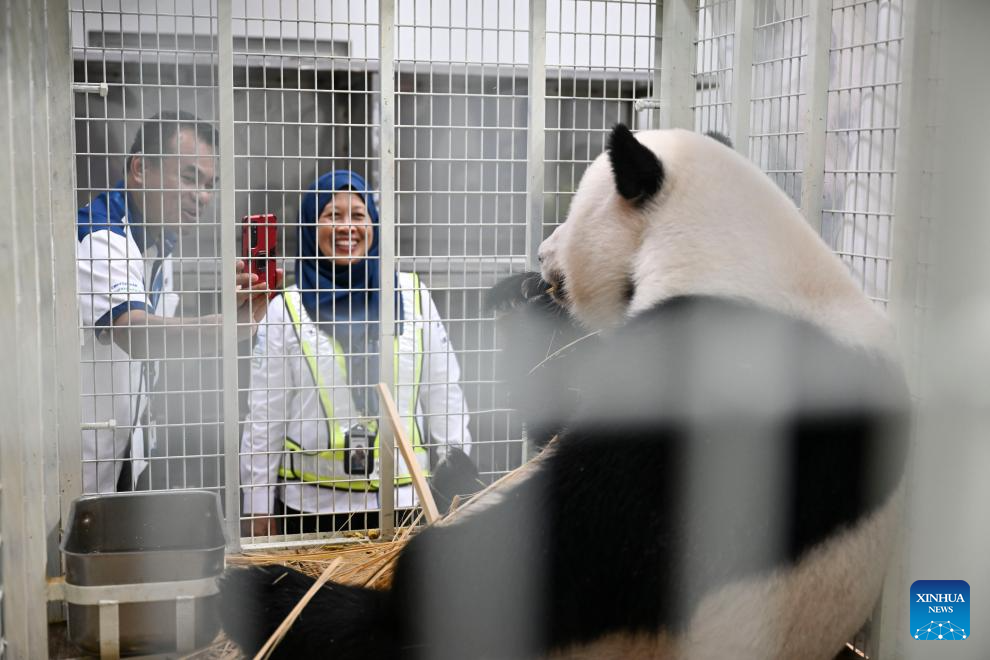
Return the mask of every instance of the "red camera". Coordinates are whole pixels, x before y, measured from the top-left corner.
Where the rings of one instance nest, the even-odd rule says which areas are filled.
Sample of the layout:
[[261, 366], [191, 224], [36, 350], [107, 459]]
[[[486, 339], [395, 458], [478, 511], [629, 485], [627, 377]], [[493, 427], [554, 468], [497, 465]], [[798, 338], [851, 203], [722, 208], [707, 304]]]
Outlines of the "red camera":
[[277, 252], [277, 219], [275, 214], [270, 213], [245, 216], [242, 221], [242, 255], [246, 263], [248, 272], [258, 275], [260, 281], [265, 281], [269, 289], [273, 290], [272, 296], [277, 285], [276, 258]]

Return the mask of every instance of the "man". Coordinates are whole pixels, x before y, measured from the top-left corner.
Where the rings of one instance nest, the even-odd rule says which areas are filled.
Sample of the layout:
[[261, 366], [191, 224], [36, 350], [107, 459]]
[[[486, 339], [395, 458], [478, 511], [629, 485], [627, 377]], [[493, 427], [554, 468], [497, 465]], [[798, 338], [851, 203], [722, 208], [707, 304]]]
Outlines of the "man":
[[[191, 318], [174, 317], [179, 298], [173, 291], [172, 255], [180, 233], [190, 232], [213, 200], [217, 183], [215, 146], [218, 141], [214, 127], [185, 112], [158, 114], [141, 127], [126, 158], [125, 178], [78, 211], [77, 280], [83, 332], [82, 345], [83, 493], [99, 493], [148, 488], [147, 456], [154, 443], [154, 414], [148, 394], [155, 386], [159, 360], [167, 355], [216, 354], [220, 347], [220, 315]], [[250, 335], [267, 308], [266, 284], [244, 270], [244, 262], [238, 262], [236, 275], [238, 321]]]

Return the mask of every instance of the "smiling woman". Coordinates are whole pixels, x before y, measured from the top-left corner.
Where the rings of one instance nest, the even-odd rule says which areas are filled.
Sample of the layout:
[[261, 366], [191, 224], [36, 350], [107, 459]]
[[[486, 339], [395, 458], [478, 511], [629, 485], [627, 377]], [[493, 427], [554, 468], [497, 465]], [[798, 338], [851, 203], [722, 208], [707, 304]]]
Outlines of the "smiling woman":
[[[364, 179], [353, 171], [339, 170], [322, 175], [302, 196], [299, 221], [299, 254], [295, 264], [296, 282], [269, 303], [267, 321], [258, 333], [254, 349], [248, 417], [242, 439], [241, 477], [245, 535], [292, 534], [378, 527], [380, 469], [377, 428], [378, 400], [374, 388], [379, 379], [381, 271], [378, 248], [378, 209]], [[452, 465], [463, 466], [468, 484], [478, 478], [472, 463], [464, 454], [470, 448], [467, 408], [460, 385], [460, 370], [435, 303], [416, 273], [395, 273], [394, 310], [394, 342], [395, 395], [419, 466], [429, 474], [432, 454], [439, 460], [452, 458], [433, 472], [450, 474]], [[400, 458], [394, 475], [396, 508], [408, 509], [416, 505], [409, 467]], [[447, 492], [435, 480], [432, 486], [447, 498], [459, 491]]]
[[367, 255], [372, 246], [374, 231], [368, 211], [363, 199], [358, 193], [342, 191], [334, 194], [329, 202], [323, 208], [318, 218], [317, 242], [322, 256], [331, 257], [336, 265], [349, 266], [358, 262]]

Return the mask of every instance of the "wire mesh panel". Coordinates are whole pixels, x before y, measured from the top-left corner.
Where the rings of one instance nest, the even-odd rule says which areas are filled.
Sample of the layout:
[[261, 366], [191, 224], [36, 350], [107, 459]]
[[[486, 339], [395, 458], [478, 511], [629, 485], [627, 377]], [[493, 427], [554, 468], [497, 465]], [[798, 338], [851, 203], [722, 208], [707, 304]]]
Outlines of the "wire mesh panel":
[[[892, 209], [899, 84], [902, 3], [897, 0], [854, 1], [838, 0], [831, 4], [827, 72], [827, 107], [824, 112], [808, 108], [811, 80], [807, 69], [809, 48], [819, 48], [809, 27], [809, 0], [767, 0], [754, 4], [749, 156], [797, 203], [801, 204], [809, 140], [824, 140], [821, 232], [827, 243], [845, 260], [865, 292], [877, 302], [886, 302], [889, 272]], [[733, 94], [732, 67], [736, 39], [732, 31], [735, 2], [699, 2], [697, 80], [695, 123], [697, 130], [727, 130]], [[826, 116], [825, 136], [809, 133], [808, 112]], [[818, 227], [816, 217], [808, 220]]]
[[[216, 17], [211, 2], [168, 3], [77, 3], [71, 9], [75, 82], [89, 91], [76, 94], [78, 236], [77, 261], [82, 343], [83, 492], [105, 492], [118, 490], [206, 487], [221, 486], [219, 431], [223, 424], [217, 403], [221, 388], [218, 352], [219, 322], [216, 238], [219, 224], [214, 196], [217, 179], [217, 159], [215, 51]], [[158, 318], [167, 319], [168, 326], [155, 327]]]
[[655, 87], [655, 60], [659, 42], [657, 27], [659, 4], [648, 0], [612, 2], [568, 2], [561, 0], [548, 0], [546, 31], [546, 113], [545, 134], [544, 236], [565, 219], [574, 192], [588, 164], [604, 150], [608, 133], [616, 123], [624, 123], [634, 130], [658, 127], [658, 113], [654, 110], [636, 110], [635, 101], [657, 97], [660, 91]]
[[[286, 271], [286, 293], [272, 298], [253, 345], [253, 358], [241, 360], [241, 406], [245, 419], [242, 430], [240, 469], [245, 534], [256, 537], [284, 534], [291, 540], [378, 527], [377, 451], [372, 450], [379, 413], [376, 391], [380, 345], [377, 318], [382, 278], [392, 277], [393, 265], [379, 258], [380, 232], [369, 227], [380, 222], [375, 201], [380, 195], [378, 163], [379, 125], [378, 2], [354, 2], [275, 4], [235, 2], [233, 33], [245, 38], [235, 43], [234, 112], [237, 218], [276, 216], [277, 247], [266, 244], [264, 225], [244, 224], [238, 237], [242, 254], [254, 254], [255, 263], [265, 262], [257, 250], [268, 251]], [[411, 488], [400, 489], [400, 504], [412, 505]]]
[[754, 19], [752, 105], [750, 151], [751, 157], [796, 203], [800, 203], [801, 196], [803, 157], [801, 118], [804, 108], [807, 79], [803, 67], [807, 51], [806, 38], [807, 0], [762, 0], [756, 4], [756, 15]]
[[[641, 130], [658, 126], [656, 102], [662, 2], [651, 0], [581, 1], [545, 0], [545, 15], [532, 22], [530, 4], [515, 0], [399, 0], [380, 17], [378, 0], [266, 2], [262, 0], [73, 0], [70, 9], [75, 101], [82, 394], [82, 489], [87, 492], [176, 488], [240, 489], [241, 529], [255, 544], [304, 542], [384, 524], [383, 457], [374, 440], [383, 422], [374, 384], [389, 383], [421, 466], [430, 471], [453, 446], [468, 449], [486, 483], [524, 461], [524, 433], [498, 383], [499, 337], [483, 293], [497, 278], [532, 265], [532, 247], [564, 220], [579, 180], [616, 122]], [[748, 94], [744, 150], [798, 204], [812, 187], [808, 176], [816, 139], [825, 144], [821, 218], [809, 218], [875, 301], [886, 303], [889, 290], [904, 0], [758, 0], [698, 0], [693, 123], [697, 129], [732, 132], [734, 103]], [[221, 274], [221, 243], [260, 266], [283, 268], [287, 293], [251, 303], [237, 319], [221, 317]], [[808, 120], [815, 83], [809, 70], [822, 41], [812, 29], [816, 7], [830, 7], [825, 126], [819, 135]], [[220, 134], [234, 141], [230, 167], [234, 205], [218, 213]], [[416, 502], [400, 460], [393, 508], [406, 513]], [[221, 328], [239, 333], [236, 379], [221, 354]], [[230, 427], [237, 424], [239, 483], [230, 483]], [[220, 53], [232, 47], [233, 85], [221, 90]], [[239, 224], [242, 217], [276, 216], [272, 253], [266, 224]], [[734, 34], [741, 12], [751, 12], [752, 34]], [[232, 93], [232, 116], [222, 120], [220, 96]], [[545, 166], [534, 187], [534, 143]], [[746, 76], [737, 76], [741, 44], [746, 47]], [[230, 24], [220, 26], [218, 5], [234, 14]], [[545, 60], [534, 67], [533, 49], [543, 43]], [[868, 636], [853, 645], [872, 654]], [[4, 605], [4, 572], [0, 565], [0, 606]], [[546, 106], [530, 121], [536, 98]]]
[[[491, 0], [481, 3], [462, 1], [442, 3], [399, 1], [396, 14], [396, 268], [401, 272], [415, 272], [421, 277], [445, 326], [422, 324], [426, 357], [436, 368], [422, 384], [439, 405], [425, 418], [432, 434], [430, 452], [444, 454], [443, 440], [471, 441], [471, 452], [485, 481], [519, 464], [519, 428], [511, 421], [505, 400], [495, 389], [496, 338], [490, 312], [485, 308], [484, 291], [500, 277], [519, 269], [525, 258], [526, 126], [528, 19], [527, 4], [516, 0]], [[470, 427], [460, 428], [463, 418], [449, 416], [463, 404], [449, 380], [459, 373], [462, 395], [470, 410]]]
[[[483, 292], [501, 276], [526, 268], [534, 245], [564, 219], [580, 177], [619, 121], [639, 130], [658, 126], [656, 106], [636, 104], [657, 97], [660, 4], [649, 0], [586, 2], [548, 1], [534, 34], [529, 3], [506, 0], [395, 3], [394, 21], [383, 31], [377, 2], [370, 0], [282, 3], [241, 0], [232, 4], [232, 118], [220, 122], [217, 7], [212, 1], [103, 3], [76, 1], [71, 10], [75, 80], [87, 90], [76, 95], [78, 231], [83, 378], [83, 489], [92, 493], [137, 488], [221, 488], [231, 480], [224, 466], [224, 430], [238, 411], [243, 531], [257, 541], [283, 542], [378, 526], [381, 456], [374, 443], [381, 420], [375, 385], [389, 380], [409, 435], [427, 472], [453, 447], [468, 448], [485, 482], [521, 463], [524, 432], [497, 382], [498, 338]], [[885, 300], [888, 274], [900, 25], [899, 0], [837, 0], [832, 8], [823, 234], [875, 299]], [[695, 128], [728, 132], [739, 85], [750, 88], [749, 155], [798, 203], [802, 198], [810, 133], [807, 120], [811, 0], [762, 0], [752, 6], [752, 38], [737, 39], [738, 0], [705, 0], [696, 6]], [[282, 268], [290, 293], [253, 302], [237, 320], [220, 318], [222, 235], [256, 266]], [[219, 137], [233, 138], [233, 209], [217, 214]], [[236, 382], [224, 382], [219, 334], [224, 323], [237, 324], [240, 342]], [[415, 501], [399, 460], [395, 506], [406, 511]], [[532, 144], [542, 144], [543, 178], [532, 188]], [[739, 43], [753, 52], [745, 78], [735, 80]], [[231, 226], [274, 214], [273, 248], [264, 225]], [[545, 67], [533, 75], [532, 48], [545, 42]], [[529, 126], [534, 99], [546, 101], [540, 126]], [[394, 101], [395, 133], [383, 134], [387, 102]], [[150, 315], [169, 319], [170, 329], [153, 330]], [[393, 59], [379, 62], [383, 34]], [[541, 204], [536, 225], [528, 222], [534, 199]], [[394, 176], [381, 162], [395, 154]], [[384, 87], [381, 71], [396, 73]]]
[[695, 73], [696, 84], [695, 129], [702, 132], [715, 131], [724, 134], [729, 134], [729, 107], [733, 90], [732, 70], [735, 48], [734, 17], [736, 9], [736, 0], [702, 0], [697, 4], [698, 22], [697, 59]]
[[898, 0], [877, 0], [869, 1], [836, 0], [832, 11], [831, 80], [828, 95], [828, 125], [826, 143], [825, 201], [822, 232], [825, 239], [850, 267], [863, 289], [872, 299], [885, 303], [887, 299], [891, 245], [898, 111], [901, 71], [902, 2]]

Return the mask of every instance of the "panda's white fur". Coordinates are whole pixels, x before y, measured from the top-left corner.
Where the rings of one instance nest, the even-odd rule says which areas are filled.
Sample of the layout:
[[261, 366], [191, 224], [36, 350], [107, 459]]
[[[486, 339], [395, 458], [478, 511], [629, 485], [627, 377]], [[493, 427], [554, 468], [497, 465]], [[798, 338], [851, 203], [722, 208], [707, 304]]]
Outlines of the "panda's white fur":
[[[803, 318], [826, 329], [844, 342], [892, 353], [893, 337], [887, 318], [861, 292], [844, 265], [825, 246], [786, 195], [750, 161], [715, 139], [682, 129], [640, 132], [635, 137], [662, 158], [665, 179], [658, 194], [639, 209], [617, 193], [607, 153], [601, 155], [589, 166], [572, 201], [568, 218], [539, 248], [544, 276], [553, 279], [565, 274], [570, 312], [592, 329], [609, 328], [669, 297], [704, 294], [742, 298]], [[636, 294], [628, 304], [623, 294], [631, 278]]]
[[[590, 330], [604, 330], [602, 346], [572, 373], [559, 375], [559, 388], [583, 388], [584, 397], [555, 442], [502, 489], [486, 493], [450, 524], [436, 526], [413, 538], [399, 559], [391, 591], [378, 592], [336, 585], [320, 590], [276, 652], [276, 657], [409, 657], [447, 660], [494, 657], [678, 660], [832, 658], [865, 620], [879, 593], [903, 490], [902, 386], [889, 324], [776, 186], [752, 164], [715, 139], [678, 130], [632, 134], [617, 126], [608, 152], [590, 164], [573, 199], [568, 218], [540, 247], [542, 271], [571, 315]], [[225, 628], [247, 650], [255, 650], [313, 581], [280, 567], [230, 573], [221, 584]], [[707, 350], [726, 363], [726, 371], [692, 368], [692, 350]], [[834, 359], [837, 369], [815, 370]], [[739, 388], [768, 392], [739, 395]]]

